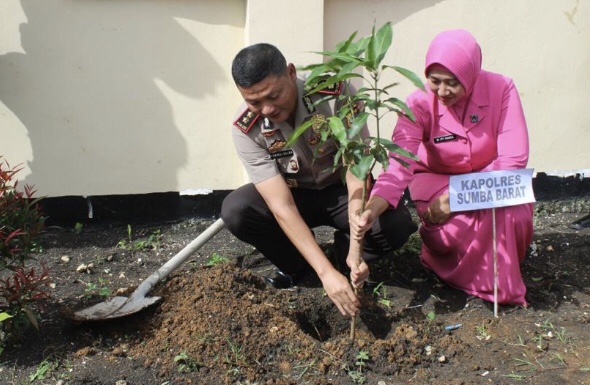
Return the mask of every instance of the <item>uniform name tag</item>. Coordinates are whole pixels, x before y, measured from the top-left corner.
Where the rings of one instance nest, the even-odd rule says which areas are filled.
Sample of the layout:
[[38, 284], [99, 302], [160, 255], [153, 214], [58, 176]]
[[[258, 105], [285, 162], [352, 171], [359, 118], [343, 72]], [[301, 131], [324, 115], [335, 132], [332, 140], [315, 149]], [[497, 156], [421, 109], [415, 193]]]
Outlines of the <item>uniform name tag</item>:
[[286, 149], [288, 150], [284, 150], [273, 153], [270, 154], [270, 158], [274, 160], [275, 159], [294, 155], [293, 154], [293, 150], [291, 149]]
[[443, 136], [439, 137], [435, 137], [434, 139], [434, 143], [438, 143], [450, 141], [455, 140], [457, 136], [454, 134], [450, 134], [448, 135]]

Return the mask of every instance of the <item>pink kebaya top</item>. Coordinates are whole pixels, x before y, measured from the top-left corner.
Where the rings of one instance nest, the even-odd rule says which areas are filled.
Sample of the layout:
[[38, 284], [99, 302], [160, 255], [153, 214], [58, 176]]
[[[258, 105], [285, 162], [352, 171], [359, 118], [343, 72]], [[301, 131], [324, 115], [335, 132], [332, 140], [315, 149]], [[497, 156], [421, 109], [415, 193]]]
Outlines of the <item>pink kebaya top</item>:
[[449, 175], [484, 171], [526, 168], [529, 152], [528, 133], [519, 95], [511, 79], [504, 76], [481, 69], [482, 58], [480, 46], [469, 32], [462, 30], [449, 30], [441, 33], [431, 42], [426, 58], [425, 74], [433, 63], [440, 64], [454, 74], [465, 89], [466, 95], [462, 100], [447, 108], [438, 99], [436, 95], [427, 87], [427, 91], [417, 90], [409, 96], [406, 102], [416, 116], [416, 122], [400, 115], [393, 134], [393, 142], [419, 156], [420, 162], [410, 162], [411, 166], [407, 169], [392, 158], [387, 170], [380, 175], [370, 194], [385, 198], [392, 206], [396, 207], [405, 188], [409, 187], [413, 201], [428, 201], [448, 190]]

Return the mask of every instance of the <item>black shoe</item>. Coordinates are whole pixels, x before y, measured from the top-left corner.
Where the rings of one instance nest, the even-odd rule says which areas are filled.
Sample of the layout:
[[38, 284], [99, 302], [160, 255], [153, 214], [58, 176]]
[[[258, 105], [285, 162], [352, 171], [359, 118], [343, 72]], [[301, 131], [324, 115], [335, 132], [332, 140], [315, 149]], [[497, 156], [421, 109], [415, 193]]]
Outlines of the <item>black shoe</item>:
[[291, 275], [284, 273], [280, 270], [276, 270], [275, 272], [270, 275], [265, 277], [264, 279], [267, 284], [277, 289], [285, 289], [293, 287], [297, 283], [299, 279], [298, 275], [291, 274]]

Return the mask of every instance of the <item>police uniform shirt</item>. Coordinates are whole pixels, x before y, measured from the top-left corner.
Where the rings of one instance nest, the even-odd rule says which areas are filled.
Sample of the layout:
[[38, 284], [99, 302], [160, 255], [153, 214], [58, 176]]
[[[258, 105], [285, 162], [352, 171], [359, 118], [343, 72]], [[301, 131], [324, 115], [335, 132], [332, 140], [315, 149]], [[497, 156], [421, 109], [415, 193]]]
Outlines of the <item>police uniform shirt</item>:
[[[321, 189], [335, 183], [342, 183], [342, 164], [334, 169], [334, 156], [338, 150], [336, 144], [331, 138], [322, 143], [319, 128], [322, 121], [336, 114], [339, 103], [333, 99], [314, 107], [312, 102], [327, 95], [315, 94], [310, 96], [304, 95], [304, 80], [298, 77], [297, 81], [298, 95], [298, 101], [295, 119], [295, 128], [286, 122], [274, 124], [267, 119], [248, 110], [246, 103], [242, 104], [232, 126], [232, 138], [238, 154], [252, 183], [257, 184], [280, 174], [284, 176], [286, 183], [292, 188], [298, 187], [302, 188]], [[286, 145], [288, 140], [296, 128], [309, 119], [316, 121], [298, 139], [289, 149]], [[368, 137], [368, 130], [365, 126], [363, 136]]]

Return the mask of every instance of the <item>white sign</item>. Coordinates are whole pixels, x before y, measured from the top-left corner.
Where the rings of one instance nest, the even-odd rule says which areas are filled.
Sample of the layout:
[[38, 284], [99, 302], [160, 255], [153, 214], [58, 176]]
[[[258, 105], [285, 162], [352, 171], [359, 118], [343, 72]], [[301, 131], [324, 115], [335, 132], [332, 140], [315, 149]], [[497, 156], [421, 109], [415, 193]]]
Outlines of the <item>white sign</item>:
[[528, 203], [535, 202], [532, 186], [532, 179], [533, 169], [518, 169], [454, 175], [450, 177], [449, 191], [450, 207], [451, 212], [465, 211], [510, 206]]

